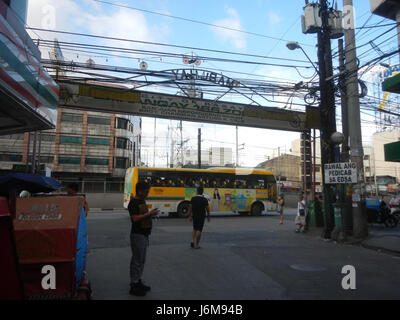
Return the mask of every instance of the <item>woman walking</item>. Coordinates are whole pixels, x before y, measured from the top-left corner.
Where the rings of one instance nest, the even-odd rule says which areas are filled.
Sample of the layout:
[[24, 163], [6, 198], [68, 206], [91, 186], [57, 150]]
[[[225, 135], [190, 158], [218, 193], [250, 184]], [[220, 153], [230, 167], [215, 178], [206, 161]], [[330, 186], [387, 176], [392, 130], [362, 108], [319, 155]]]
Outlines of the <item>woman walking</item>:
[[279, 197], [278, 202], [278, 212], [280, 215], [280, 225], [284, 224], [283, 223], [284, 216], [283, 213], [285, 203], [284, 199], [284, 195], [282, 193]]

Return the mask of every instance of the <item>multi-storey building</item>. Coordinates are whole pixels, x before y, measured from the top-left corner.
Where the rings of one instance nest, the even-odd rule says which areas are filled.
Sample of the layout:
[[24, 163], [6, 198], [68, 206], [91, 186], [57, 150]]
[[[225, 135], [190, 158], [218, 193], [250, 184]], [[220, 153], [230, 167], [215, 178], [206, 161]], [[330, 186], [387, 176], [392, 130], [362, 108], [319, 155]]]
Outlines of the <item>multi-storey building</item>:
[[[203, 166], [222, 167], [228, 166], [233, 164], [232, 152], [232, 148], [223, 148], [211, 147], [207, 151], [203, 150], [201, 152], [201, 161]], [[198, 165], [198, 150], [188, 150], [185, 152], [184, 163], [185, 166], [192, 165]]]
[[[72, 181], [89, 182], [109, 180], [109, 181], [122, 182], [126, 168], [140, 164], [141, 134], [141, 118], [137, 117], [64, 109], [59, 108], [58, 112], [56, 129], [43, 131], [37, 135], [36, 154], [37, 163], [44, 165], [52, 171], [52, 176], [62, 181]], [[0, 143], [2, 147], [0, 151], [0, 171], [5, 172], [29, 169], [23, 166], [32, 164], [35, 134], [24, 133], [10, 136], [0, 136]]]

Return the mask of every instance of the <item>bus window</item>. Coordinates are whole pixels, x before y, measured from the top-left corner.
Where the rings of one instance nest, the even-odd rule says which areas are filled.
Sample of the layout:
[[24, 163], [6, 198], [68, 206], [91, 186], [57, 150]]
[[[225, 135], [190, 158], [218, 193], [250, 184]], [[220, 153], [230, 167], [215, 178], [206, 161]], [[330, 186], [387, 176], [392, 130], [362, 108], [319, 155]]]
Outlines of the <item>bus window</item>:
[[242, 176], [238, 176], [236, 179], [236, 186], [234, 187], [238, 188], [243, 189], [248, 189], [249, 187], [249, 185], [246, 177]]
[[249, 182], [252, 189], [265, 189], [267, 185], [266, 186], [265, 177], [263, 176], [253, 175], [249, 177]]

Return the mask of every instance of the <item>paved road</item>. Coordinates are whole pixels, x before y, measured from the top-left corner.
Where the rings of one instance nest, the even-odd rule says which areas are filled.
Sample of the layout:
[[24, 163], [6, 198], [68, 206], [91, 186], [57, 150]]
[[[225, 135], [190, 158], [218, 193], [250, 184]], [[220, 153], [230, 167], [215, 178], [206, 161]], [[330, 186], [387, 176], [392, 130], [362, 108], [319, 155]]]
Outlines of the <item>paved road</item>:
[[[130, 220], [126, 212], [91, 212], [88, 221], [89, 242], [88, 265], [88, 274], [92, 283], [93, 299], [158, 299], [163, 300], [186, 299], [228, 299], [233, 300], [264, 299], [400, 299], [400, 257], [393, 256], [356, 246], [328, 243], [309, 235], [294, 233], [293, 217], [291, 212], [284, 225], [278, 225], [278, 216], [248, 217], [229, 217], [213, 218], [210, 224], [206, 224], [202, 250], [194, 250], [189, 247], [191, 228], [186, 220], [174, 219], [161, 219], [155, 223], [144, 276], [144, 280], [152, 286], [152, 291], [144, 298], [131, 297], [128, 293], [130, 252], [129, 243]], [[341, 286], [342, 277], [341, 270], [344, 265], [354, 265], [357, 271], [357, 291], [344, 291]]]

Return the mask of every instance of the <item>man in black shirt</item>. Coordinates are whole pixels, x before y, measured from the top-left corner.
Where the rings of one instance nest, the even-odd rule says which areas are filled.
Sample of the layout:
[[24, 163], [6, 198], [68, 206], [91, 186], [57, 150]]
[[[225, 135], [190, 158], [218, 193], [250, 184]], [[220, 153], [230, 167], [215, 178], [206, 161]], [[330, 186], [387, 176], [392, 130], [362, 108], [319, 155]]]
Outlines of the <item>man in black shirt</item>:
[[[189, 211], [189, 222], [193, 221], [193, 227], [191, 247], [196, 249], [200, 249], [199, 245], [203, 229], [206, 216], [206, 211], [207, 213], [208, 222], [210, 222], [210, 209], [208, 201], [203, 195], [204, 190], [202, 186], [197, 189], [197, 195], [192, 198]], [[194, 244], [196, 239], [196, 245]]]
[[130, 266], [130, 272], [131, 284], [130, 295], [143, 296], [150, 290], [150, 287], [144, 285], [141, 279], [143, 273], [146, 257], [146, 253], [149, 242], [149, 235], [151, 234], [152, 224], [152, 216], [159, 214], [159, 210], [155, 209], [151, 211], [148, 210], [145, 200], [147, 198], [150, 188], [148, 184], [144, 182], [139, 182], [136, 186], [136, 195], [130, 202], [128, 208], [132, 223], [130, 238], [131, 244], [132, 256]]

